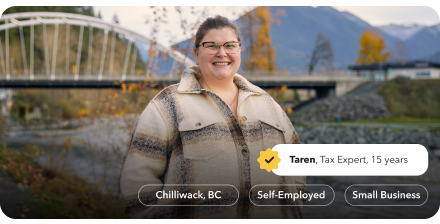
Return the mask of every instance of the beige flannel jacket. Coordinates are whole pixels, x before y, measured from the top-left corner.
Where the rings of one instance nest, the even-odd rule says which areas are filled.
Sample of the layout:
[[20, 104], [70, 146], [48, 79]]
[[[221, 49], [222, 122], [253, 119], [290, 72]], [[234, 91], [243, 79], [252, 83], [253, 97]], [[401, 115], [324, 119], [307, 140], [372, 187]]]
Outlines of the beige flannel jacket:
[[[238, 74], [234, 75], [234, 81], [239, 89], [237, 119], [226, 103], [215, 93], [201, 88], [197, 78], [200, 74], [199, 66], [185, 69], [179, 84], [172, 85], [164, 89], [150, 102], [137, 121], [133, 130], [129, 151], [124, 164], [120, 180], [121, 191], [126, 201], [126, 212], [134, 218], [302, 218], [302, 206], [255, 206], [249, 199], [249, 190], [257, 184], [300, 184], [303, 190], [306, 177], [302, 176], [293, 177], [279, 176], [261, 169], [257, 161], [261, 151], [279, 144], [300, 144], [299, 138], [286, 114], [270, 95]], [[231, 184], [239, 190], [239, 200], [232, 206], [155, 206], [170, 204], [169, 200], [157, 199], [155, 193], [161, 190], [182, 190], [182, 186], [188, 187], [188, 184]], [[297, 193], [298, 187], [279, 187], [286, 192]], [[141, 188], [147, 184], [157, 184], [157, 187]], [[292, 201], [293, 204], [302, 205], [302, 200]], [[175, 184], [163, 188], [163, 184]], [[237, 199], [223, 198], [232, 202]]]

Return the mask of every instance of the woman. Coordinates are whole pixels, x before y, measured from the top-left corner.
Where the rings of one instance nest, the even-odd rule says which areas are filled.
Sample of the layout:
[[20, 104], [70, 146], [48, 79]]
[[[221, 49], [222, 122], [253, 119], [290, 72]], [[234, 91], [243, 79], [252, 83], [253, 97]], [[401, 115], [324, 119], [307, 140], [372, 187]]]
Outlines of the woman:
[[[208, 18], [198, 29], [194, 47], [197, 66], [187, 68], [183, 73], [180, 83], [167, 87], [152, 100], [139, 118], [133, 130], [130, 149], [121, 174], [121, 190], [126, 200], [126, 212], [137, 218], [171, 218], [175, 217], [198, 218], [301, 218], [301, 208], [296, 206], [266, 207], [254, 206], [249, 199], [249, 192], [256, 184], [298, 184], [294, 187], [279, 186], [279, 190], [297, 192], [296, 188], [303, 189], [306, 177], [281, 177], [261, 169], [257, 160], [261, 152], [278, 144], [291, 144], [300, 143], [297, 135], [289, 119], [277, 103], [264, 91], [236, 73], [241, 61], [241, 40], [238, 28], [225, 17]], [[167, 206], [183, 204], [178, 200], [161, 200], [156, 193], [162, 190], [167, 192], [171, 190], [190, 191], [196, 188], [191, 184], [232, 184], [239, 192], [238, 198], [223, 198], [236, 203], [232, 206], [209, 207], [205, 206]], [[292, 204], [301, 205], [302, 201], [293, 201]]]

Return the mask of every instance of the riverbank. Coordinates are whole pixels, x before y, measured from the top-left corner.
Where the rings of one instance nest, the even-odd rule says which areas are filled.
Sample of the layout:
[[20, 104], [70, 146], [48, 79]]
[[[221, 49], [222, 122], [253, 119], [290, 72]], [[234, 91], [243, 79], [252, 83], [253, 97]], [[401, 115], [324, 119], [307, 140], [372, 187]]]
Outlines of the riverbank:
[[22, 185], [17, 185], [11, 177], [0, 171], [0, 203], [3, 213], [10, 218], [17, 219], [30, 218], [34, 219], [39, 217], [33, 213], [25, 203], [32, 202], [37, 200], [35, 196], [31, 194], [32, 193]]
[[[87, 182], [77, 177], [68, 170], [55, 170], [41, 166], [34, 162], [29, 156], [24, 153], [0, 145], [0, 160], [2, 164], [0, 167], [0, 172], [8, 175], [1, 178], [8, 184], [2, 185], [1, 192], [9, 193], [15, 200], [9, 200], [3, 197], [1, 202], [2, 210], [11, 217], [16, 218], [128, 218], [124, 213], [125, 202], [120, 195], [103, 194], [96, 189], [100, 188], [96, 184]], [[15, 188], [20, 189], [26, 189], [27, 192], [17, 192]], [[28, 217], [23, 213], [26, 209], [30, 214]], [[11, 183], [11, 179], [15, 181], [15, 184]], [[19, 210], [21, 206], [24, 210]], [[17, 203], [17, 199], [21, 199]]]
[[[114, 195], [102, 199], [94, 196], [104, 197], [101, 190], [103, 185], [118, 186], [120, 173], [128, 145], [129, 138], [136, 116], [123, 117], [103, 117], [93, 120], [84, 119], [85, 125], [75, 129], [33, 130], [19, 130], [9, 133], [7, 138], [9, 147], [21, 150], [6, 151], [12, 153], [11, 159], [17, 157], [17, 161], [7, 168], [12, 171], [11, 177], [16, 171], [27, 180], [26, 184], [19, 178], [13, 178], [20, 184], [28, 186], [34, 192], [49, 191], [44, 198], [38, 193], [39, 203], [37, 207], [49, 209], [42, 211], [37, 211], [38, 217], [55, 217], [50, 214], [65, 218], [74, 217], [105, 218], [124, 217], [124, 202]], [[326, 184], [334, 188], [337, 197], [330, 207], [320, 208], [311, 207], [306, 209], [304, 213], [307, 218], [398, 218], [401, 210], [389, 208], [392, 214], [384, 213], [381, 209], [371, 208], [367, 209], [353, 208], [347, 205], [343, 197], [345, 189], [353, 183], [421, 184], [427, 187], [432, 196], [428, 202], [426, 212], [419, 214], [405, 213], [409, 218], [420, 217], [427, 217], [434, 212], [432, 206], [440, 200], [440, 191], [439, 187], [440, 179], [438, 172], [440, 168], [440, 131], [431, 131], [426, 128], [393, 127], [356, 127], [340, 125], [336, 123], [318, 123], [314, 124], [295, 124], [294, 126], [302, 143], [307, 144], [422, 144], [427, 148], [430, 155], [430, 166], [426, 173], [419, 177], [308, 177], [307, 182], [311, 184], [315, 183]], [[21, 160], [30, 160], [26, 155], [26, 146], [36, 152], [38, 157], [22, 164]], [[42, 185], [36, 190], [31, 187], [31, 183], [38, 182], [34, 175], [43, 177], [46, 185]], [[64, 166], [49, 166], [51, 161], [60, 162], [64, 155], [65, 159]], [[41, 165], [26, 165], [32, 161], [36, 161]], [[44, 149], [44, 155], [39, 154], [39, 149]], [[108, 208], [102, 205], [110, 205], [114, 208]], [[113, 193], [118, 194], [118, 189], [114, 189]], [[32, 208], [29, 203], [28, 209], [33, 212]], [[100, 209], [110, 209], [104, 212]], [[49, 155], [53, 152], [59, 154]]]

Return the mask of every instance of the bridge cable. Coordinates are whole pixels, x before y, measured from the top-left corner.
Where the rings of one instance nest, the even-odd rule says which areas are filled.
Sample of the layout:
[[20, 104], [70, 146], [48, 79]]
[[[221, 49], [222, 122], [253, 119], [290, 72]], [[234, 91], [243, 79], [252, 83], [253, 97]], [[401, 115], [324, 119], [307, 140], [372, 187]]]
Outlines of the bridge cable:
[[67, 77], [69, 74], [69, 55], [70, 51], [69, 47], [70, 45], [69, 41], [70, 37], [70, 27], [68, 23], [66, 23], [66, 65], [65, 67], [66, 71], [65, 73]]
[[[43, 23], [43, 28], [44, 42], [45, 52], [45, 56], [46, 72], [47, 76], [50, 76], [49, 62], [49, 58], [48, 47], [47, 39], [46, 24]], [[39, 22], [43, 22], [45, 21], [41, 21]]]
[[26, 52], [25, 48], [24, 39], [23, 28], [20, 22], [17, 20], [13, 18], [11, 18], [10, 21], [18, 26], [20, 35], [20, 41], [22, 53], [23, 65], [24, 71], [24, 75], [27, 76], [27, 67]]
[[133, 38], [129, 37], [129, 41], [127, 45], [127, 49], [125, 59], [124, 65], [123, 72], [121, 79], [124, 81], [126, 77], [126, 73], [127, 69], [128, 61], [130, 54], [131, 47], [132, 43], [132, 39]]
[[89, 27], [89, 45], [88, 50], [89, 48], [88, 53], [88, 65], [87, 69], [88, 75], [91, 75], [91, 70], [92, 64], [91, 66], [92, 58], [92, 49], [93, 33], [93, 28], [90, 24]]
[[51, 80], [54, 80], [55, 78], [56, 59], [57, 49], [58, 33], [59, 24], [57, 22], [55, 25], [54, 43], [53, 49], [52, 64]]
[[133, 48], [134, 47], [132, 58], [131, 74], [133, 75], [135, 74], [134, 71], [136, 59], [137, 53], [137, 48], [135, 44], [134, 44]]
[[3, 70], [2, 74], [6, 75], [6, 71], [4, 59], [2, 46], [1, 37], [0, 38], [0, 58], [2, 66], [2, 72]]
[[34, 26], [33, 22], [34, 18], [32, 16], [31, 19], [31, 23], [32, 21], [31, 28], [30, 45], [30, 80], [34, 80]]
[[112, 76], [113, 76], [113, 65], [114, 55], [115, 43], [115, 39], [116, 33], [113, 28], [112, 26], [112, 35], [113, 35], [112, 39], [111, 52], [109, 68], [109, 75]]
[[169, 75], [169, 77], [172, 77], [174, 72], [174, 70], [177, 64], [177, 60], [175, 59], [173, 59], [173, 61], [171, 69]]
[[80, 61], [81, 51], [83, 36], [84, 27], [85, 26], [81, 25], [79, 37], [79, 41], [77, 55], [76, 67], [75, 76], [75, 80], [77, 80], [79, 79], [78, 75], [80, 67]]
[[[10, 80], [10, 76], [9, 63], [9, 28], [6, 28], [5, 34], [6, 44], [5, 43], [6, 47], [6, 79], [9, 80]], [[6, 20], [5, 22], [6, 26], [9, 22], [9, 20]]]
[[100, 81], [102, 80], [102, 76], [104, 64], [106, 50], [108, 34], [108, 30], [104, 30], [105, 34], [103, 46], [101, 57], [100, 67], [99, 71], [98, 80]]

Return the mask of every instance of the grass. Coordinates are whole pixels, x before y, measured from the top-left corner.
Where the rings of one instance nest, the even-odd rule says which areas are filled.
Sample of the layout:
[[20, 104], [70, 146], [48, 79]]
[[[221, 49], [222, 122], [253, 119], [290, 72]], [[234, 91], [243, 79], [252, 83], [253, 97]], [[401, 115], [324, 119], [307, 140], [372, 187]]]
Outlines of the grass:
[[0, 170], [13, 178], [17, 184], [27, 185], [32, 189], [33, 193], [37, 196], [38, 200], [34, 202], [27, 202], [32, 213], [42, 218], [129, 218], [124, 213], [125, 204], [123, 199], [117, 196], [105, 195], [98, 191], [98, 186], [89, 183], [73, 175], [67, 171], [63, 172], [39, 166], [29, 157], [19, 151], [7, 148], [0, 144]]
[[[382, 85], [378, 92], [385, 100], [390, 111], [393, 117], [399, 118], [400, 117], [425, 118], [440, 119], [440, 79], [418, 80], [413, 80], [402, 77], [396, 78], [386, 82]], [[405, 119], [401, 119], [400, 121], [405, 121]]]

